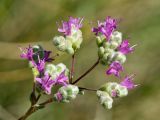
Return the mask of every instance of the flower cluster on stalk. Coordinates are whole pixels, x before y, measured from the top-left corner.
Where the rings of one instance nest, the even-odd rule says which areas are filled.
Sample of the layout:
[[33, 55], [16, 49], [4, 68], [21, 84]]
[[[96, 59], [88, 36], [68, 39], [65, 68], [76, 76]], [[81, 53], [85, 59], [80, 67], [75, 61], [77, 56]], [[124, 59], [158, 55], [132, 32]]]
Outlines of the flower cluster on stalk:
[[[73, 68], [69, 70], [66, 65], [62, 63], [54, 64], [52, 62], [54, 59], [50, 57], [51, 51], [44, 50], [40, 45], [29, 46], [28, 48], [21, 49], [22, 51], [21, 58], [29, 60], [29, 64], [32, 69], [34, 77], [34, 82], [38, 93], [51, 95], [53, 100], [59, 102], [63, 102], [67, 103], [76, 98], [78, 94], [84, 93], [85, 90], [89, 90], [96, 91], [96, 94], [100, 102], [104, 107], [108, 109], [112, 108], [112, 104], [114, 100], [114, 98], [128, 96], [128, 91], [136, 87], [133, 81], [135, 75], [128, 75], [123, 78], [120, 73], [124, 71], [123, 65], [126, 61], [126, 56], [134, 51], [134, 46], [130, 46], [128, 39], [123, 39], [121, 32], [117, 31], [118, 20], [114, 19], [109, 16], [102, 22], [98, 21], [98, 27], [92, 28], [92, 32], [94, 32], [96, 36], [96, 41], [98, 48], [98, 60], [95, 65], [92, 66], [87, 72], [83, 74], [78, 78], [76, 82], [72, 82]], [[72, 58], [80, 47], [83, 39], [82, 32], [81, 30], [83, 18], [77, 18], [69, 17], [69, 21], [62, 21], [62, 26], [59, 26], [58, 31], [63, 34], [60, 36], [55, 36], [53, 39], [53, 43], [56, 48], [60, 51], [73, 55]], [[100, 88], [95, 90], [82, 87], [78, 87], [75, 83], [77, 82], [90, 72], [99, 62], [109, 68], [105, 71], [106, 75], [113, 75], [121, 81], [119, 82], [110, 82], [103, 84]], [[52, 95], [52, 91], [52, 88], [58, 84], [58, 90]]]
[[69, 54], [73, 55], [77, 50], [78, 49], [79, 49], [81, 44], [83, 40], [82, 35], [82, 33], [80, 29], [82, 26], [82, 24], [83, 18], [77, 18], [69, 17], [69, 20], [65, 22], [62, 21], [62, 27], [61, 25], [58, 29], [58, 31], [64, 34], [61, 36], [56, 36], [53, 38], [53, 42], [56, 47], [61, 51], [66, 52]]
[[[109, 16], [102, 22], [98, 21], [98, 26], [97, 28], [93, 28], [92, 30], [95, 34], [97, 39], [98, 53], [98, 55], [102, 64], [108, 66], [108, 70], [107, 68], [106, 73], [108, 75], [113, 75], [119, 78], [121, 78], [120, 74], [123, 70], [124, 69], [122, 65], [126, 62], [126, 55], [133, 52], [134, 50], [134, 46], [130, 46], [129, 41], [130, 40], [125, 39], [123, 40], [121, 32], [117, 31], [117, 26], [118, 20], [114, 19]], [[110, 82], [102, 86], [98, 92], [97, 90], [97, 95], [99, 98], [101, 103], [105, 108], [109, 108], [109, 110], [112, 106], [112, 102], [113, 102], [112, 98], [117, 97], [122, 97], [127, 95], [128, 94], [128, 90], [133, 89], [136, 85], [135, 86], [132, 80], [133, 80], [133, 76], [126, 76], [124, 79], [124, 80], [119, 83], [114, 82]]]
[[[54, 59], [50, 58], [51, 51], [47, 51], [45, 50], [40, 46], [38, 45], [34, 45], [36, 46], [30, 46], [27, 48], [23, 49], [21, 48], [22, 51], [21, 58], [27, 59], [29, 62], [30, 66], [32, 69], [35, 81], [37, 91], [40, 92], [42, 92], [46, 94], [51, 94], [51, 90], [53, 86], [58, 84], [61, 85], [67, 85], [68, 83], [68, 77], [66, 73], [67, 69], [65, 65], [63, 64], [62, 63], [56, 66], [50, 62]], [[53, 66], [55, 67], [54, 71], [48, 66]], [[49, 74], [52, 70], [53, 74]], [[58, 69], [58, 70], [56, 69], [57, 67]], [[53, 75], [54, 77], [54, 78], [52, 77]]]

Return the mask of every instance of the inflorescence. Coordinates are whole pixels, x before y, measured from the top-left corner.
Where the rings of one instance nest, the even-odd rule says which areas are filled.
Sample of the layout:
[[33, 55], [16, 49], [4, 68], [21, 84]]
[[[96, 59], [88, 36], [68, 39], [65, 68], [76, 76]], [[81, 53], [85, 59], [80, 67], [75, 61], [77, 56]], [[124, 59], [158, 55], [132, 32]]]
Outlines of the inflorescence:
[[[29, 46], [28, 48], [21, 49], [22, 53], [20, 57], [29, 60], [29, 65], [33, 72], [34, 78], [33, 86], [33, 90], [31, 94], [31, 108], [37, 108], [34, 110], [45, 107], [45, 105], [53, 101], [58, 102], [63, 102], [67, 103], [76, 98], [77, 95], [80, 94], [82, 95], [87, 90], [96, 92], [97, 98], [98, 96], [100, 103], [105, 107], [103, 108], [111, 109], [114, 98], [123, 97], [128, 95], [128, 91], [138, 86], [133, 83], [134, 75], [128, 75], [123, 78], [120, 73], [124, 71], [123, 65], [126, 61], [128, 54], [133, 52], [136, 45], [130, 46], [128, 39], [123, 39], [121, 32], [117, 31], [118, 20], [108, 17], [102, 22], [98, 21], [98, 26], [93, 28], [92, 27], [92, 31], [96, 36], [96, 42], [98, 49], [98, 59], [95, 64], [77, 79], [74, 81], [72, 80], [74, 75], [74, 64], [75, 54], [80, 47], [83, 40], [83, 37], [81, 29], [82, 27], [83, 18], [77, 18], [69, 17], [69, 20], [65, 22], [62, 21], [62, 26], [59, 26], [58, 31], [63, 34], [53, 37], [53, 43], [58, 50], [66, 53], [72, 55], [72, 63], [70, 71], [64, 63], [53, 64], [52, 62], [55, 58], [50, 58], [51, 51], [44, 50], [40, 45]], [[121, 81], [119, 82], [108, 82], [104, 84], [97, 89], [91, 89], [77, 86], [76, 83], [78, 82], [85, 76], [94, 68], [99, 64], [99, 63], [107, 67], [108, 67], [106, 71], [106, 75], [113, 75]], [[44, 94], [52, 96], [48, 101], [38, 104], [39, 97]], [[56, 93], [51, 92], [53, 87], [58, 85], [58, 89]], [[26, 113], [24, 116], [18, 120], [23, 120], [22, 118], [27, 117]], [[30, 112], [33, 113], [33, 111]]]

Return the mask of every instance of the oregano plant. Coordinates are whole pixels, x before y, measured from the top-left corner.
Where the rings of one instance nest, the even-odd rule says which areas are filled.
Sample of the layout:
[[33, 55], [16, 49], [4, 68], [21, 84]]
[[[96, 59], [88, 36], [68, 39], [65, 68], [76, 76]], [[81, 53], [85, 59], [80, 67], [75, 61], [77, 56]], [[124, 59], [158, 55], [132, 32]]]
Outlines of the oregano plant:
[[[119, 21], [108, 16], [103, 22], [98, 21], [97, 27], [92, 28], [91, 31], [95, 33], [95, 41], [97, 45], [97, 61], [88, 69], [78, 77], [79, 78], [74, 79], [74, 68], [75, 64], [76, 52], [79, 50], [83, 40], [83, 35], [81, 29], [83, 25], [83, 18], [77, 18], [69, 17], [69, 20], [65, 22], [62, 21], [62, 26], [59, 26], [58, 31], [63, 34], [53, 37], [53, 44], [58, 50], [66, 53], [71, 56], [72, 62], [70, 69], [65, 64], [61, 63], [53, 64], [52, 61], [54, 61], [58, 55], [58, 54], [53, 57], [54, 58], [50, 57], [51, 51], [44, 50], [42, 46], [38, 45], [29, 46], [28, 48], [20, 48], [22, 52], [20, 56], [24, 59], [27, 59], [29, 62], [29, 67], [32, 69], [34, 78], [33, 83], [33, 87], [32, 91], [30, 95], [30, 99], [31, 105], [27, 112], [21, 117], [20, 116], [19, 120], [24, 120], [28, 118], [32, 114], [36, 112], [37, 110], [45, 108], [47, 104], [54, 102], [61, 102], [68, 103], [75, 99], [76, 99], [77, 95], [81, 95], [85, 94], [85, 92], [89, 91], [93, 91], [99, 100], [100, 104], [107, 109], [111, 109], [113, 104], [114, 98], [123, 97], [128, 95], [128, 91], [138, 86], [133, 83], [134, 75], [126, 75], [125, 77], [121, 76], [121, 72], [124, 70], [123, 65], [126, 61], [126, 58], [128, 54], [133, 52], [135, 46], [130, 46], [128, 39], [122, 38], [122, 33], [119, 31], [117, 31], [117, 25]], [[117, 82], [107, 82], [95, 89], [77, 86], [76, 84], [92, 71], [99, 63], [107, 67], [106, 75], [113, 75], [120, 80]], [[48, 95], [48, 99], [45, 101], [40, 103], [39, 101], [42, 95]], [[52, 89], [58, 85], [59, 89], [54, 93], [52, 93]]]

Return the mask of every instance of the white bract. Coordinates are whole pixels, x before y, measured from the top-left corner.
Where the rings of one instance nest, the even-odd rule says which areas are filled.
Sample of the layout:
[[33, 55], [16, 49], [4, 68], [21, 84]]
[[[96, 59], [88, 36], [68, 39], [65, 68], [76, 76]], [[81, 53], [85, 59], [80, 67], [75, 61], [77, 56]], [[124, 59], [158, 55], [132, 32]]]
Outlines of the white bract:
[[83, 41], [82, 34], [81, 30], [77, 29], [73, 24], [71, 31], [71, 34], [64, 37], [62, 36], [57, 36], [53, 38], [53, 42], [55, 46], [56, 46], [58, 50], [65, 52], [67, 52], [67, 53], [72, 55], [77, 51], [75, 50], [79, 49], [82, 42]]
[[97, 93], [97, 95], [99, 99], [100, 103], [103, 107], [107, 109], [111, 109], [112, 107], [113, 100], [107, 92], [102, 91], [98, 90]]
[[[57, 93], [60, 93], [62, 96], [62, 100], [61, 98], [60, 102], [67, 102], [67, 103], [74, 99], [75, 99], [79, 92], [79, 88], [77, 86], [73, 85], [70, 85], [69, 83], [69, 85], [61, 87], [58, 91]], [[56, 94], [55, 93], [54, 98], [55, 100], [59, 101]]]
[[68, 75], [68, 71], [70, 71], [65, 67], [67, 66], [62, 63], [60, 63], [56, 65], [52, 64], [47, 64], [46, 67], [45, 72], [49, 74], [51, 76], [52, 80], [56, 79], [61, 73], [65, 71], [65, 75]]

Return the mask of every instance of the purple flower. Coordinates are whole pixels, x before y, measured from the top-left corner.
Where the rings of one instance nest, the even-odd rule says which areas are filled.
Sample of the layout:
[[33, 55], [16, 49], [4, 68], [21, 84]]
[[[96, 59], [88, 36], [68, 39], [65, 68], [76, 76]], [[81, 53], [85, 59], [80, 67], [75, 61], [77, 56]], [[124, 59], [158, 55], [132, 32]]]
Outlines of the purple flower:
[[33, 49], [30, 45], [28, 48], [23, 48], [25, 49], [20, 48], [20, 49], [22, 52], [23, 53], [19, 56], [22, 58], [27, 59], [30, 61], [32, 60], [33, 53]]
[[58, 84], [64, 86], [66, 86], [68, 83], [68, 78], [65, 74], [65, 71], [63, 71], [55, 80], [57, 85]]
[[119, 74], [120, 71], [123, 71], [123, 67], [121, 65], [118, 61], [113, 61], [115, 62], [112, 62], [110, 66], [109, 67], [109, 68], [106, 72], [107, 75], [109, 75], [113, 74], [117, 77], [121, 76]]
[[117, 20], [115, 19], [113, 19], [109, 16], [108, 16], [105, 21], [106, 22], [102, 22], [104, 23], [98, 21], [98, 28], [93, 28], [92, 31], [95, 32], [95, 33], [97, 36], [99, 32], [100, 33], [106, 36], [106, 37], [109, 42], [110, 38], [110, 37], [112, 33], [117, 27]]
[[121, 53], [126, 54], [133, 52], [134, 48], [133, 50], [134, 46], [130, 47], [129, 44], [128, 40], [124, 40], [120, 45], [118, 48], [118, 49]]
[[41, 78], [35, 78], [35, 79], [37, 83], [40, 87], [43, 91], [44, 90], [45, 93], [47, 94], [51, 94], [51, 89], [52, 87], [55, 83], [55, 81], [51, 79], [51, 77], [47, 74], [46, 74]]
[[65, 22], [62, 21], [62, 27], [58, 28], [58, 31], [64, 33], [66, 35], [70, 35], [71, 33], [72, 26], [74, 26], [77, 30], [82, 27], [82, 23], [83, 19], [81, 18], [77, 18], [69, 17], [69, 21]]
[[130, 90], [131, 89], [136, 88], [134, 87], [138, 86], [133, 83], [134, 75], [129, 75], [131, 76], [126, 76], [124, 79], [120, 84], [120, 85], [124, 86], [128, 89]]
[[59, 103], [63, 98], [62, 94], [59, 92], [58, 91], [55, 95], [57, 100], [58, 100]]
[[58, 31], [64, 33], [66, 35], [70, 35], [71, 31], [71, 24], [70, 26], [69, 22], [62, 22], [62, 27], [58, 28]]
[[40, 58], [38, 61], [38, 63], [36, 63], [33, 59], [32, 61], [33, 67], [34, 65], [35, 69], [36, 67], [39, 72], [43, 72], [43, 71], [45, 67], [45, 59], [41, 60]]
[[112, 90], [111, 95], [112, 97], [116, 97], [117, 95], [117, 91], [116, 90]]
[[53, 58], [49, 58], [49, 57], [51, 53], [51, 51], [46, 51], [45, 49], [44, 54], [44, 59], [46, 62], [50, 62], [53, 61]]
[[24, 48], [20, 48], [20, 49], [22, 52], [23, 53], [19, 56], [22, 58], [30, 60], [28, 61], [33, 61], [33, 57], [34, 55], [38, 56], [42, 53], [39, 52], [44, 52], [44, 54], [43, 58], [40, 58], [45, 60], [43, 61], [50, 62], [53, 60], [53, 59], [49, 57], [51, 53], [51, 51], [47, 51], [45, 50], [43, 51], [33, 52], [33, 48], [29, 45], [29, 47], [27, 48], [22, 49]]
[[51, 75], [50, 77], [48, 73], [45, 73], [43, 77], [41, 78], [36, 77], [35, 79], [40, 87], [40, 88], [44, 90], [46, 94], [50, 94], [51, 93], [51, 89], [53, 85], [60, 85], [65, 86], [69, 83], [66, 82], [68, 82], [68, 78], [69, 77], [65, 76], [65, 71], [61, 73], [58, 77], [53, 80], [51, 77]]

